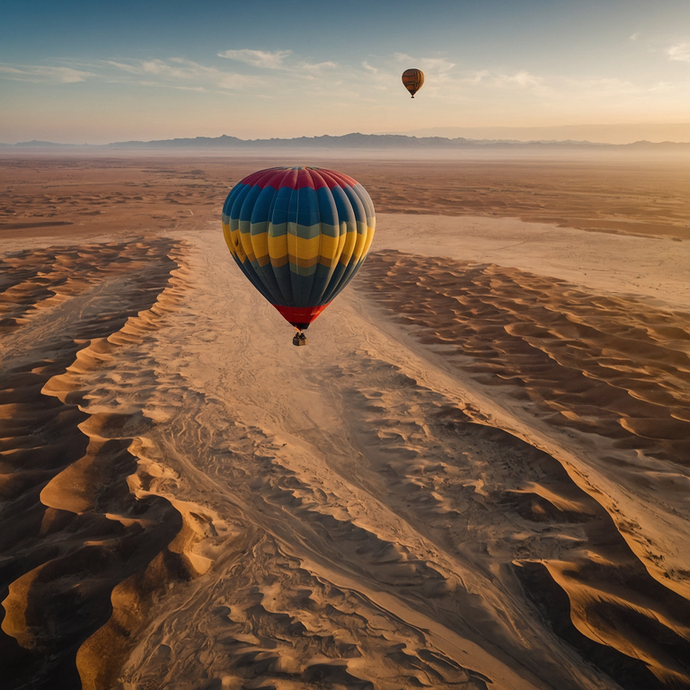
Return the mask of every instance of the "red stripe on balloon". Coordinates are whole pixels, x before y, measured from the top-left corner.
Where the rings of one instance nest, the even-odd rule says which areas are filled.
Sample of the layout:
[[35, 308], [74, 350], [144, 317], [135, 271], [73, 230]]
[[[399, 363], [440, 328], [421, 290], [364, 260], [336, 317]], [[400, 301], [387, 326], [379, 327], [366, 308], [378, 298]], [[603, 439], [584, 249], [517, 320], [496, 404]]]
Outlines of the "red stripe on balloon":
[[253, 173], [243, 179], [240, 183], [241, 184], [252, 186], [256, 185], [263, 189], [267, 184], [268, 181], [278, 172], [285, 172], [281, 170], [269, 169], [265, 169]]
[[330, 303], [312, 307], [302, 307], [302, 308], [273, 305], [286, 320], [293, 325], [298, 324], [309, 324], [315, 320], [318, 316]]
[[318, 169], [320, 174], [327, 186], [331, 189], [337, 186], [344, 188], [349, 186], [353, 187], [358, 184], [353, 178], [347, 175], [327, 169]]
[[292, 189], [311, 188], [316, 190], [325, 187], [332, 189], [336, 187], [346, 188], [355, 186], [357, 182], [349, 176], [331, 170], [319, 168], [314, 169], [299, 167], [294, 168], [274, 168], [256, 172], [244, 178], [239, 184], [257, 186], [262, 189], [270, 186], [276, 189], [287, 187]]

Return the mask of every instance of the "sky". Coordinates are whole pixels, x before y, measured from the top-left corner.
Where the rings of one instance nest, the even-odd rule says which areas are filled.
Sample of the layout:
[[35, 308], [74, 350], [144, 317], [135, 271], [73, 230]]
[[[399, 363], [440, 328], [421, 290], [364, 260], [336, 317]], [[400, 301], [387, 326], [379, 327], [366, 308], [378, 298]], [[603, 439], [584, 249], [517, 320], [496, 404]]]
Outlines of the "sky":
[[[6, 4], [0, 24], [0, 143], [39, 140], [67, 143], [88, 143], [229, 135], [245, 139], [362, 133], [443, 131], [449, 133], [526, 130], [533, 139], [542, 131], [567, 126], [568, 138], [577, 138], [578, 126], [602, 125], [615, 138], [615, 125], [626, 126], [632, 139], [690, 141], [690, 2], [686, 0], [420, 0], [350, 0], [346, 2], [251, 0], [166, 0], [122, 0], [97, 3], [73, 0], [24, 0]], [[418, 67], [426, 74], [423, 88], [412, 101], [399, 80], [403, 69]]]

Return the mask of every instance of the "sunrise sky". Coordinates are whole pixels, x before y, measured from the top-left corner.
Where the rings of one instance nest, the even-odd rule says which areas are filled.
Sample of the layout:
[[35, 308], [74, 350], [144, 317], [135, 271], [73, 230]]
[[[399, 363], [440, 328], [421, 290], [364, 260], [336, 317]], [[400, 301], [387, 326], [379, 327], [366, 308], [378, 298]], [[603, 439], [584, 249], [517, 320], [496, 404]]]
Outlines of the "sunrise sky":
[[[276, 2], [272, 0], [235, 1], [121, 0], [107, 5], [69, 0], [26, 0], [6, 4], [0, 24], [0, 142], [11, 143], [35, 139], [77, 144], [229, 134], [247, 139], [353, 133], [413, 132], [438, 128], [530, 128], [531, 138], [542, 129], [566, 125], [633, 125], [631, 137], [657, 139], [690, 140], [668, 125], [690, 123], [690, 2], [686, 0], [577, 0], [425, 0], [421, 2], [368, 0]], [[427, 84], [412, 102], [400, 83], [401, 70], [415, 66], [425, 71]]]

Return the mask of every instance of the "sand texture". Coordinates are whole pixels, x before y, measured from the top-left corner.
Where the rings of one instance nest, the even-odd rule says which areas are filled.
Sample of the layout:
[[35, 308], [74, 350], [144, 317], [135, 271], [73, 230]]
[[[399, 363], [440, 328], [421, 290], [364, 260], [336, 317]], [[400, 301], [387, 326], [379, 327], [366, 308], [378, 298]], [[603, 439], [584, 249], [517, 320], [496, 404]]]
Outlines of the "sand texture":
[[340, 160], [304, 152], [295, 155], [281, 154], [251, 158], [177, 158], [142, 154], [132, 159], [124, 153], [110, 157], [15, 157], [0, 150], [0, 237], [82, 235], [124, 231], [129, 233], [194, 225], [216, 219], [230, 187], [247, 175], [259, 169], [276, 166], [313, 165], [345, 171], [367, 187], [378, 213], [466, 216], [509, 217], [572, 228], [603, 232], [690, 239], [690, 162], [607, 156], [568, 161], [496, 158], [487, 152], [482, 158], [458, 161]]
[[162, 232], [139, 228], [125, 213], [89, 236], [87, 225], [46, 237], [36, 231], [0, 238], [0, 675], [3, 689], [348, 689], [654, 690], [690, 688], [690, 298], [690, 241], [596, 232], [504, 217], [381, 214], [373, 251], [356, 280], [309, 328], [309, 347], [293, 348], [291, 327], [247, 282], [233, 263], [201, 192]]

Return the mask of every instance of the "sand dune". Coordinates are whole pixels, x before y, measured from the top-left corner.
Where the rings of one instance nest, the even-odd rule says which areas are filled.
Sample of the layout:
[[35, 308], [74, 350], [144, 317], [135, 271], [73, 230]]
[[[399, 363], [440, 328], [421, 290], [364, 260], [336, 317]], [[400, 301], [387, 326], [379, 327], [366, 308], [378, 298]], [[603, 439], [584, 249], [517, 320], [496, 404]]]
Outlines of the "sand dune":
[[[309, 348], [292, 348], [290, 327], [247, 283], [226, 254], [220, 229], [188, 214], [182, 228], [161, 235], [115, 232], [96, 241], [64, 236], [4, 241], [0, 277], [0, 516], [0, 674], [8, 688], [369, 688], [642, 689], [690, 687], [690, 557], [687, 547], [690, 408], [690, 315], [682, 306], [687, 285], [666, 252], [674, 246], [676, 263], [687, 255], [686, 242], [579, 232], [511, 220], [383, 215], [376, 247], [360, 275], [311, 327]], [[637, 258], [655, 265], [633, 284]]]
[[111, 591], [135, 579], [141, 585], [130, 599], [145, 609], [147, 589], [154, 591], [189, 565], [185, 560], [175, 561], [172, 547], [184, 528], [184, 517], [164, 498], [131, 491], [127, 478], [137, 471], [137, 458], [129, 451], [133, 439], [150, 425], [139, 411], [87, 411], [89, 391], [81, 386], [81, 376], [111, 359], [120, 344], [141, 341], [174, 301], [173, 271], [179, 264], [180, 244], [161, 239], [19, 252], [4, 260], [3, 376], [0, 382], [2, 406], [3, 591], [2, 654], [5, 681], [19, 684], [29, 668], [31, 686], [73, 687], [80, 682], [74, 660], [78, 650], [83, 687], [103, 687], [89, 682], [89, 678], [105, 677], [127, 647], [128, 627], [122, 624], [109, 637], [106, 654], [93, 655], [93, 643], [82, 643], [119, 613]]
[[[590, 295], [567, 283], [493, 265], [467, 265], [445, 259], [421, 258], [392, 251], [373, 254], [364, 272], [376, 298], [388, 307], [395, 319], [415, 327], [413, 332], [422, 343], [442, 346], [439, 351], [484, 386], [499, 386], [523, 405], [530, 415], [552, 425], [575, 429], [590, 441], [590, 453], [624, 485], [629, 484], [638, 499], [663, 501], [667, 509], [687, 512], [687, 465], [690, 457], [687, 384], [690, 371], [690, 314], [653, 308], [631, 298]], [[652, 630], [664, 628], [662, 647], [653, 652], [648, 638], [642, 658], [662, 676], [687, 681], [686, 672], [673, 663], [674, 673], [665, 668], [666, 644], [673, 648], [678, 659], [686, 658], [690, 616], [686, 558], [668, 568], [663, 556], [649, 553], [649, 535], [641, 534], [633, 516], [639, 512], [633, 502], [617, 506], [613, 521], [593, 499], [574, 501], [553, 490], [548, 482], [507, 492], [521, 516], [539, 522], [596, 523], [584, 531], [591, 532], [585, 562], [538, 559], [568, 596], [574, 626], [591, 638], [628, 653], [638, 632], [647, 637]], [[619, 532], [638, 532], [629, 540], [635, 554], [630, 552]], [[544, 587], [529, 567], [527, 582]], [[684, 542], [684, 526], [674, 535], [677, 545]], [[665, 614], [651, 599], [668, 602]], [[532, 591], [534, 599], [545, 595]]]
[[568, 283], [494, 265], [461, 264], [447, 259], [420, 258], [393, 252], [376, 254], [367, 266], [366, 274], [375, 294], [403, 323], [424, 327], [418, 334], [423, 343], [447, 345], [446, 353], [472, 359], [459, 365], [485, 385], [508, 385], [517, 398], [530, 401], [538, 415], [547, 416], [548, 422], [615, 439], [614, 447], [640, 448], [649, 456], [685, 465], [690, 462], [690, 312], [656, 308], [631, 298], [592, 295]]

